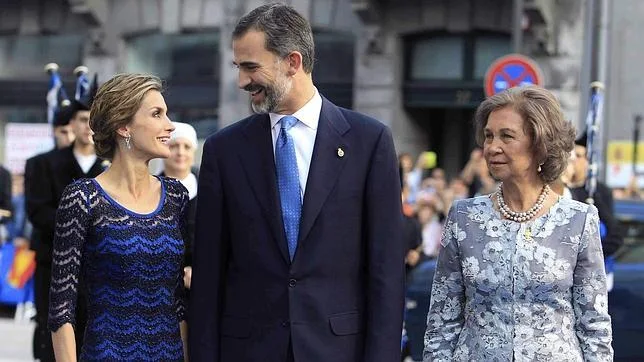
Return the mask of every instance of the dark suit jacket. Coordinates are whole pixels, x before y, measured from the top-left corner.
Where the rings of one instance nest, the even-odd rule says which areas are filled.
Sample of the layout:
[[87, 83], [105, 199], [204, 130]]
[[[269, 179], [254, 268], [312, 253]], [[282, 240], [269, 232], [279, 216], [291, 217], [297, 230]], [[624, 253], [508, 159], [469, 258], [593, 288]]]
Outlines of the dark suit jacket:
[[25, 199], [28, 218], [34, 228], [34, 234], [32, 238], [35, 244], [36, 258], [39, 263], [51, 263], [51, 256], [55, 224], [55, 218], [56, 210], [65, 187], [77, 179], [86, 177], [91, 178], [95, 177], [103, 171], [102, 160], [98, 159], [87, 174], [83, 173], [73, 154], [73, 145], [62, 149], [50, 151], [33, 157], [27, 160], [25, 170]]
[[[194, 238], [195, 231], [196, 215], [197, 197], [189, 200], [185, 211], [185, 219], [181, 221], [184, 223], [184, 227], [182, 229], [182, 235], [184, 243], [184, 266], [192, 266], [192, 261]], [[158, 176], [166, 176], [165, 172], [161, 172]], [[198, 171], [193, 169], [193, 174], [198, 175]]]
[[[594, 196], [594, 205], [597, 207], [600, 220], [605, 224], [607, 232], [606, 236], [601, 239], [601, 242], [604, 256], [609, 256], [615, 253], [623, 243], [623, 233], [619, 224], [614, 216], [614, 210], [612, 192], [605, 184], [598, 182]], [[574, 200], [585, 202], [588, 197], [588, 193], [584, 187], [578, 187], [570, 190]]]
[[[390, 362], [400, 360], [400, 345], [404, 300], [404, 248], [401, 236], [402, 215], [397, 161], [391, 134], [388, 128], [371, 118], [336, 106], [324, 98], [305, 192], [297, 250], [292, 263], [289, 257], [281, 215], [269, 119], [268, 115], [253, 115], [211, 136], [205, 143], [200, 173], [189, 326], [189, 348], [191, 361], [242, 362], [246, 361], [285, 362], [290, 341], [295, 361], [318, 362]], [[341, 158], [337, 153], [340, 147], [345, 152]]]
[[[13, 213], [12, 194], [12, 182], [11, 173], [4, 167], [0, 165], [0, 209], [6, 210]], [[10, 218], [1, 217], [0, 220], [3, 223], [9, 220]]]

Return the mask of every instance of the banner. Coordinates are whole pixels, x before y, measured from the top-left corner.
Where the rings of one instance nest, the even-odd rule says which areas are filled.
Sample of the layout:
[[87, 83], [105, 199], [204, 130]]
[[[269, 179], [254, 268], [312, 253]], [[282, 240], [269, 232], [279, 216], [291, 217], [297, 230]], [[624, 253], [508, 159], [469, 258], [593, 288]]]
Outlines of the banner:
[[20, 174], [24, 173], [25, 163], [27, 159], [37, 154], [45, 152], [54, 148], [54, 143], [51, 125], [43, 123], [7, 123], [5, 127], [5, 167], [13, 174]]
[[[633, 160], [634, 146], [632, 141], [609, 141], [607, 146], [606, 161], [606, 183], [608, 187], [615, 188], [625, 188], [629, 183], [633, 174]], [[637, 172], [641, 175], [637, 180], [639, 187], [644, 187], [644, 142], [638, 142], [638, 159], [636, 163]]]

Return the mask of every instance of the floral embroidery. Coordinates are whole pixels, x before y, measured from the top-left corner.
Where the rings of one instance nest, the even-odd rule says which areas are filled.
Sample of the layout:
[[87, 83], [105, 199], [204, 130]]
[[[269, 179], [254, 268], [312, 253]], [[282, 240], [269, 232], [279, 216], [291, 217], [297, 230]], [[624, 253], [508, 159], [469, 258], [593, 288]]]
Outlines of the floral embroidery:
[[[488, 197], [456, 201], [449, 213], [441, 242], [443, 248], [439, 256], [433, 284], [425, 338], [424, 361], [530, 361], [534, 360], [571, 361], [611, 361], [613, 353], [611, 346], [612, 334], [608, 312], [603, 260], [599, 238], [599, 221], [596, 208], [573, 200], [561, 199], [545, 215], [523, 225], [500, 218]], [[527, 226], [532, 240], [517, 241], [517, 237]]]

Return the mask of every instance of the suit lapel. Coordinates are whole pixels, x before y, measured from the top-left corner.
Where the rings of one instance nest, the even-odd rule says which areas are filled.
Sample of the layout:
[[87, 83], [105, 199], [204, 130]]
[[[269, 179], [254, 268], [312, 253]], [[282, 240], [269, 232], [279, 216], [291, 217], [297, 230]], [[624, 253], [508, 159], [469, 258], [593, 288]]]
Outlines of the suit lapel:
[[261, 114], [252, 118], [244, 128], [244, 133], [248, 140], [247, 147], [241, 148], [240, 156], [246, 175], [256, 197], [269, 223], [278, 247], [286, 262], [290, 264], [290, 260], [281, 215], [278, 193], [272, 141], [270, 126], [270, 120], [268, 114]]
[[65, 159], [65, 162], [67, 170], [67, 174], [71, 176], [72, 180], [76, 180], [84, 176], [81, 168], [77, 161], [75, 156], [73, 152], [73, 144], [66, 149], [64, 155]]
[[92, 178], [97, 176], [102, 173], [105, 169], [106, 168], [103, 164], [103, 160], [97, 157], [96, 161], [94, 163], [88, 172], [85, 177], [87, 177]]
[[342, 136], [351, 128], [337, 107], [323, 97], [323, 101], [313, 153], [304, 197], [303, 208], [298, 240], [298, 244], [304, 241], [307, 237], [323, 205], [334, 186], [350, 154], [350, 147]]

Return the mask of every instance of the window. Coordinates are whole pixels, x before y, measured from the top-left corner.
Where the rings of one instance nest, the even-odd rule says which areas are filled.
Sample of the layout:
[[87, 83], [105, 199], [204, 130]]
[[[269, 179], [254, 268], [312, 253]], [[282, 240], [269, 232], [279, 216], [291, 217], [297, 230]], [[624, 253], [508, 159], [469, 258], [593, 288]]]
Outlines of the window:
[[464, 38], [457, 36], [438, 36], [418, 40], [412, 45], [411, 54], [411, 78], [415, 80], [440, 79], [462, 79], [464, 76], [463, 66], [464, 54]]
[[316, 81], [325, 82], [352, 82], [354, 74], [354, 56], [355, 40], [352, 34], [329, 32], [314, 32], [315, 52], [315, 58], [313, 75]]
[[219, 34], [215, 32], [203, 33], [169, 35], [163, 34], [156, 34], [142, 35], [130, 38], [126, 43], [126, 70], [130, 72], [142, 72], [154, 74], [164, 79], [194, 79], [213, 78], [218, 79], [219, 73]]
[[502, 36], [488, 35], [475, 38], [474, 49], [474, 79], [484, 79], [488, 67], [499, 57], [512, 53], [511, 44], [507, 36]]
[[60, 68], [59, 72], [64, 76], [73, 76], [73, 69], [82, 63], [82, 49], [84, 36], [80, 35], [13, 35], [11, 36], [0, 36], [0, 79], [42, 79], [46, 77], [44, 73], [44, 65], [49, 62], [56, 62]]
[[476, 31], [470, 33], [460, 34], [430, 33], [410, 36], [405, 41], [405, 46], [407, 57], [407, 79], [413, 81], [441, 80], [456, 81], [463, 81], [482, 80], [489, 65], [496, 59], [511, 52], [511, 39], [509, 34], [499, 34]]

